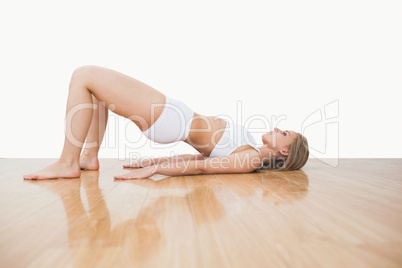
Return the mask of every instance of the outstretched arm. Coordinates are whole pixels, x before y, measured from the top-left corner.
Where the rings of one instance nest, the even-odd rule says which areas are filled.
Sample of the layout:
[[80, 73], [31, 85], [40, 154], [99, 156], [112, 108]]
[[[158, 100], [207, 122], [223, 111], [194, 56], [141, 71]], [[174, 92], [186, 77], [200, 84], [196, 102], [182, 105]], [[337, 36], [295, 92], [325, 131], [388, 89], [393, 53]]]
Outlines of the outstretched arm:
[[255, 170], [260, 166], [261, 162], [261, 157], [254, 155], [252, 158], [251, 153], [237, 153], [229, 156], [214, 158], [206, 158], [203, 160], [197, 160], [183, 161], [176, 163], [170, 165], [158, 164], [155, 170], [155, 174], [159, 174], [171, 176], [176, 176], [202, 174], [237, 173], [247, 173], [251, 172]]
[[175, 156], [149, 159], [139, 160], [139, 161], [132, 164], [127, 165], [123, 165], [124, 168], [131, 168], [148, 167], [148, 166], [160, 164], [165, 163], [173, 163], [182, 161], [201, 160], [205, 159], [204, 155], [198, 154], [195, 155], [191, 154], [183, 154]]
[[208, 174], [231, 173], [248, 173], [257, 169], [260, 165], [262, 160], [260, 154], [254, 150], [246, 150], [246, 151], [219, 158], [206, 158], [203, 160], [192, 160], [169, 163], [163, 163], [146, 167], [141, 169], [137, 169], [127, 174], [114, 177], [116, 179], [124, 179], [145, 178], [150, 177], [156, 174], [160, 174], [170, 176], [180, 176], [189, 175]]

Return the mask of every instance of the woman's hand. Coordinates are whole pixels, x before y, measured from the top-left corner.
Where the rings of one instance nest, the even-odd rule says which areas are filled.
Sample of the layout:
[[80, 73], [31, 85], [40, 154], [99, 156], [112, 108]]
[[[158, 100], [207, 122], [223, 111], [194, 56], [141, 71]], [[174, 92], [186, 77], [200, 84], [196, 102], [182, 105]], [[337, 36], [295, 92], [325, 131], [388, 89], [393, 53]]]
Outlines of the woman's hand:
[[152, 176], [156, 173], [157, 167], [156, 165], [152, 165], [150, 166], [134, 170], [129, 173], [117, 176], [114, 176], [114, 179], [137, 179], [148, 178]]
[[142, 160], [134, 163], [130, 165], [123, 165], [124, 168], [138, 168], [145, 167], [153, 165], [153, 161], [150, 159], [145, 159], [147, 160]]

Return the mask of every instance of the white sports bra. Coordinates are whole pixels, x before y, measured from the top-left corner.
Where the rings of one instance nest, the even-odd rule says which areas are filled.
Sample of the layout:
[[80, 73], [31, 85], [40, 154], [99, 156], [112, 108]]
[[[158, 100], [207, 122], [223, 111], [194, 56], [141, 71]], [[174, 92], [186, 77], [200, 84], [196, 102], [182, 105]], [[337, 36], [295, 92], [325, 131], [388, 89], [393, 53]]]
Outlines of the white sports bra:
[[[234, 150], [243, 145], [249, 145], [256, 149], [261, 155], [261, 153], [257, 146], [255, 139], [251, 135], [248, 130], [241, 125], [229, 122], [228, 120], [222, 119], [227, 122], [226, 127], [222, 136], [216, 145], [213, 149], [209, 157], [207, 158], [221, 157], [230, 155]], [[260, 169], [264, 166], [262, 162], [261, 165], [258, 169]]]

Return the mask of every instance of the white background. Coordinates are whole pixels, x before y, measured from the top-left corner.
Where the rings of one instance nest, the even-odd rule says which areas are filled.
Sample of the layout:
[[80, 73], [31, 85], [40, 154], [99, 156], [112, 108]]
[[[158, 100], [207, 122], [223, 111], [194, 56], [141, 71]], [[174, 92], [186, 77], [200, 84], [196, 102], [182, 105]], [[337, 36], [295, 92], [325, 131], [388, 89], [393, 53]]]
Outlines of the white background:
[[[341, 1], [223, 1], [219, 0], [207, 1], [77, 1], [35, 1], [1, 1], [0, 8], [0, 101], [0, 157], [27, 157], [31, 158], [56, 157], [60, 155], [64, 139], [64, 121], [68, 84], [73, 70], [82, 65], [92, 64], [111, 68], [134, 77], [172, 97], [180, 99], [197, 112], [206, 115], [227, 115], [235, 117], [238, 112], [238, 101], [241, 100], [243, 121], [254, 115], [263, 115], [268, 118], [286, 116], [276, 127], [305, 133], [312, 149], [312, 157], [382, 157], [402, 157], [401, 99], [402, 79], [402, 1]], [[188, 144], [178, 143], [169, 146], [150, 143], [129, 120], [110, 113], [110, 122], [99, 157], [121, 158], [132, 155], [153, 156], [196, 152]], [[303, 129], [303, 123], [313, 112], [322, 111], [326, 105], [334, 123], [328, 126], [324, 121]], [[257, 121], [252, 125], [270, 131], [273, 126], [265, 126]], [[261, 134], [252, 132], [260, 146]]]

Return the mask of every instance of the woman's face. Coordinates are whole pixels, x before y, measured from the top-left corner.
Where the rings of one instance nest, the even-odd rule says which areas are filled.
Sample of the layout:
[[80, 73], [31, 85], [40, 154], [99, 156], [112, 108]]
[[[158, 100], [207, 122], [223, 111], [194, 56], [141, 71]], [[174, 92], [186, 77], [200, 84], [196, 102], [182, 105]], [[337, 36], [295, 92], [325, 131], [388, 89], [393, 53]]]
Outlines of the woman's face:
[[288, 149], [291, 143], [296, 139], [297, 135], [298, 134], [294, 131], [288, 130], [281, 130], [277, 128], [274, 128], [274, 130], [262, 135], [262, 140], [264, 144], [268, 144], [269, 148], [271, 148], [279, 151], [285, 148]]

